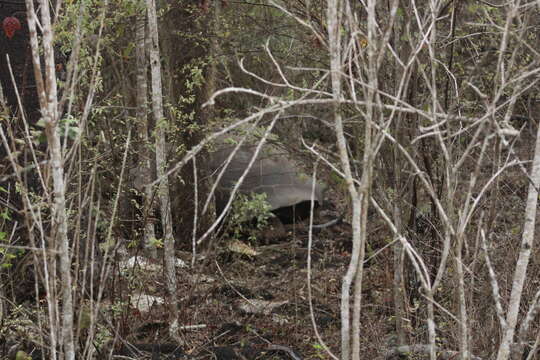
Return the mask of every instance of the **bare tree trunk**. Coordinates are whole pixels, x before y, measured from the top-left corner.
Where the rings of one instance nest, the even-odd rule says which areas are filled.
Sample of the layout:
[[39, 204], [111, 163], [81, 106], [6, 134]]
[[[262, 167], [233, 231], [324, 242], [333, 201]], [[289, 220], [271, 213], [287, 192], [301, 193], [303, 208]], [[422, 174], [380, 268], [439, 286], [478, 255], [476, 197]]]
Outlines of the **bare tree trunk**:
[[522, 237], [521, 248], [515, 270], [506, 320], [506, 328], [498, 351], [497, 360], [507, 360], [510, 355], [510, 348], [513, 342], [524, 284], [526, 279], [526, 274], [533, 245], [535, 230], [535, 223], [537, 211], [538, 193], [538, 189], [540, 186], [540, 126], [537, 133], [535, 151], [532, 166], [526, 206], [524, 228]]
[[350, 290], [358, 267], [360, 235], [358, 230], [360, 229], [360, 201], [358, 193], [354, 183], [350, 167], [339, 102], [341, 95], [341, 48], [340, 44], [341, 40], [340, 31], [340, 0], [329, 0], [327, 4], [327, 15], [332, 89], [334, 101], [333, 106], [333, 115], [341, 164], [344, 172], [348, 190], [351, 197], [353, 209], [352, 215], [353, 245], [352, 255], [347, 272], [343, 279], [341, 294], [341, 360], [350, 360], [351, 348], [350, 340], [351, 336], [350, 301]]
[[[206, 71], [204, 90], [204, 103], [210, 99], [216, 88], [217, 72], [217, 68], [219, 45], [217, 38], [220, 30], [221, 30], [221, 5], [219, 0], [212, 3], [213, 9], [212, 18], [210, 23], [213, 34], [210, 39], [209, 50], [209, 54], [210, 62]], [[214, 107], [206, 107], [200, 111], [203, 123], [208, 124], [212, 119], [214, 112]]]
[[175, 268], [175, 249], [170, 206], [169, 185], [168, 177], [163, 175], [167, 172], [166, 149], [166, 134], [167, 122], [163, 115], [162, 92], [161, 69], [159, 50], [159, 41], [156, 8], [154, 0], [146, 0], [148, 15], [149, 32], [151, 36], [150, 60], [152, 83], [152, 104], [153, 112], [156, 124], [156, 157], [157, 177], [160, 179], [158, 192], [164, 236], [164, 250], [165, 272], [167, 287], [170, 296], [169, 300], [171, 315], [173, 320], [169, 329], [171, 334], [175, 335], [178, 325], [178, 309], [177, 290]]
[[[50, 260], [47, 256], [47, 250], [50, 248], [55, 248], [55, 243], [54, 238], [50, 244], [46, 244], [42, 237], [43, 261], [45, 280], [45, 286], [48, 296], [46, 297], [47, 301], [48, 312], [50, 333], [51, 359], [56, 360], [57, 356], [56, 350], [59, 340], [56, 332], [58, 324], [57, 318], [58, 312], [58, 303], [56, 295], [55, 279], [56, 277], [56, 257], [52, 256]], [[29, 29], [30, 43], [32, 51], [32, 60], [36, 85], [37, 94], [39, 99], [40, 109], [45, 109], [47, 106], [47, 95], [43, 81], [41, 69], [40, 52], [35, 19], [38, 17], [35, 13], [34, 4], [32, 0], [26, 0], [27, 14], [27, 20]], [[32, 209], [32, 204], [28, 199], [27, 209]], [[31, 224], [34, 219], [30, 219], [27, 223]], [[16, 169], [15, 163], [12, 168]]]
[[[43, 80], [41, 71], [40, 56], [34, 19], [36, 16], [32, 0], [26, 0], [27, 14], [31, 36], [34, 69], [40, 102], [41, 112], [45, 127], [50, 156], [51, 172], [53, 180], [53, 198], [52, 215], [53, 223], [50, 237], [52, 242], [49, 247], [53, 254], [59, 253], [60, 261], [60, 270], [62, 293], [62, 305], [60, 313], [62, 324], [60, 343], [63, 349], [64, 358], [68, 360], [75, 360], [75, 347], [73, 335], [73, 322], [74, 318], [73, 305], [71, 266], [71, 252], [68, 236], [68, 218], [66, 214], [66, 207], [64, 171], [64, 161], [60, 136], [56, 78], [53, 44], [53, 36], [49, 5], [49, 1], [39, 0], [42, 32], [42, 43], [45, 68], [45, 79]], [[53, 328], [51, 323], [51, 333], [58, 330]], [[56, 349], [52, 347], [50, 352], [55, 353]], [[58, 299], [48, 299], [48, 301], [58, 301]]]
[[152, 188], [148, 185], [151, 181], [151, 156], [147, 111], [148, 113], [147, 98], [147, 67], [146, 48], [145, 43], [146, 13], [137, 15], [136, 32], [136, 48], [137, 70], [136, 85], [137, 99], [137, 124], [139, 136], [139, 142], [140, 146], [138, 150], [139, 158], [142, 160], [141, 169], [137, 174], [142, 184], [144, 184], [143, 205], [144, 237], [144, 246], [149, 249], [153, 258], [157, 257], [156, 246], [152, 243], [155, 239], [155, 232], [152, 213]]
[[459, 325], [460, 330], [459, 333], [460, 337], [459, 341], [460, 347], [460, 356], [462, 360], [470, 360], [469, 341], [469, 332], [466, 301], [465, 292], [465, 283], [464, 276], [462, 251], [464, 239], [464, 234], [459, 234], [457, 240], [455, 257], [454, 257], [456, 269], [458, 305]]
[[[367, 4], [368, 24], [368, 43], [367, 47], [368, 73], [368, 85], [366, 93], [365, 115], [364, 119], [365, 123], [364, 127], [362, 173], [358, 205], [360, 206], [359, 211], [360, 223], [358, 239], [358, 264], [355, 271], [354, 288], [353, 326], [352, 337], [352, 360], [360, 360], [360, 343], [361, 339], [360, 332], [360, 322], [362, 291], [362, 287], [365, 253], [365, 246], [367, 239], [368, 207], [369, 207], [371, 193], [374, 152], [372, 144], [373, 123], [376, 117], [375, 108], [375, 98], [378, 87], [376, 45], [377, 29], [375, 8], [376, 0], [368, 0]], [[353, 194], [352, 191], [350, 194], [352, 199]]]
[[[341, 359], [346, 360], [352, 359], [356, 360], [360, 359], [360, 323], [362, 292], [363, 268], [367, 235], [367, 213], [370, 197], [372, 166], [373, 162], [372, 143], [372, 124], [374, 112], [373, 102], [376, 86], [376, 70], [372, 67], [369, 75], [370, 83], [366, 105], [366, 112], [363, 144], [364, 156], [362, 176], [359, 189], [355, 183], [351, 168], [344, 131], [341, 109], [342, 91], [342, 39], [341, 34], [342, 25], [343, 2], [339, 0], [328, 0], [327, 7], [328, 37], [333, 104], [333, 116], [340, 160], [352, 205], [352, 237], [353, 247], [350, 262], [342, 283], [341, 296], [341, 346], [342, 350]], [[374, 65], [375, 57], [372, 48], [369, 53], [371, 65]], [[374, 16], [374, 1], [370, 4], [371, 16]], [[352, 320], [351, 314], [351, 288], [353, 292], [353, 299]], [[376, 28], [372, 28], [370, 33], [373, 37]], [[375, 17], [370, 24], [375, 26]], [[346, 8], [350, 8], [348, 2]]]
[[[403, 246], [399, 241], [398, 237], [394, 235], [396, 243], [393, 247], [393, 262], [394, 266], [393, 287], [394, 311], [396, 332], [397, 334], [398, 345], [403, 345], [407, 344], [404, 322], [405, 318], [404, 301], [405, 288], [404, 287], [404, 255]], [[401, 216], [401, 211], [398, 205], [402, 203], [394, 199], [395, 203], [393, 206], [393, 217], [398, 233], [403, 233], [403, 228]], [[395, 166], [397, 167], [397, 162], [395, 162]], [[399, 179], [398, 175], [395, 176]]]

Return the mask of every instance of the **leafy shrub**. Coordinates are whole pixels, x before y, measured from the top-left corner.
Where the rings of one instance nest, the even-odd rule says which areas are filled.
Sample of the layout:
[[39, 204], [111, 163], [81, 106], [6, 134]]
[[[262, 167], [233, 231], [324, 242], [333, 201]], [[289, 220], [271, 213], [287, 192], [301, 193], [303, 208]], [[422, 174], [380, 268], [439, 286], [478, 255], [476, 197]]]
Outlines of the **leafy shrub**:
[[255, 193], [248, 194], [250, 195], [239, 194], [233, 204], [230, 220], [230, 225], [234, 238], [238, 239], [243, 235], [247, 235], [249, 240], [253, 241], [256, 239], [258, 231], [266, 227], [268, 224], [270, 218], [276, 216], [270, 211], [271, 207], [267, 200], [267, 194], [263, 193], [259, 194]]

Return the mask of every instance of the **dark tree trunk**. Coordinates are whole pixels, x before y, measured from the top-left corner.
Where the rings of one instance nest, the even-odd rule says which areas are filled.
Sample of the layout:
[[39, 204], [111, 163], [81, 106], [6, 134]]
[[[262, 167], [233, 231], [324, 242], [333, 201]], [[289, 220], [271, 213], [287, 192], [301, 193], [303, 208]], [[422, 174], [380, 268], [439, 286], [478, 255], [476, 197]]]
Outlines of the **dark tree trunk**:
[[[180, 147], [189, 149], [201, 140], [207, 120], [200, 106], [206, 101], [207, 91], [206, 87], [210, 44], [208, 40], [209, 24], [213, 10], [204, 9], [195, 5], [190, 9], [186, 8], [185, 4], [178, 4], [169, 10], [162, 19], [160, 32], [162, 51], [164, 58], [164, 87], [168, 101], [182, 114], [195, 114], [190, 121], [187, 116], [181, 119], [169, 112], [172, 127], [169, 142], [175, 150]], [[171, 179], [171, 207], [175, 236], [180, 247], [189, 246], [193, 225], [194, 207], [194, 183], [192, 161], [182, 171]], [[202, 67], [204, 75], [203, 83], [191, 89], [188, 84], [192, 75], [190, 69]], [[173, 165], [185, 152], [177, 152], [173, 150], [168, 156]], [[187, 103], [182, 100], [194, 94], [196, 100], [192, 103]], [[206, 194], [204, 184], [199, 183], [199, 194]], [[185, 131], [192, 125], [197, 125], [194, 131]], [[199, 212], [205, 199], [199, 198]], [[200, 159], [197, 164], [205, 164]], [[199, 226], [204, 227], [199, 219]], [[202, 175], [199, 179], [206, 177]]]

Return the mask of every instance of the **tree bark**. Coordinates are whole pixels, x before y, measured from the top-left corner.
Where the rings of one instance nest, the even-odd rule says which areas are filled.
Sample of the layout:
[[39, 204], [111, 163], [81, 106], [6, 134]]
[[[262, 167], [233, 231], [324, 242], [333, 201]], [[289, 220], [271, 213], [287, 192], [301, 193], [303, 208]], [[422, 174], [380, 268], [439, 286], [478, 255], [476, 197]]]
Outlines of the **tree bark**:
[[535, 226], [537, 210], [538, 192], [540, 185], [540, 127], [538, 127], [535, 150], [531, 172], [525, 214], [524, 230], [522, 236], [521, 247], [515, 270], [506, 320], [507, 325], [498, 351], [497, 360], [506, 360], [510, 357], [510, 352], [514, 337], [524, 284], [526, 279], [526, 273], [532, 251], [535, 232]]
[[147, 72], [148, 64], [146, 54], [146, 47], [145, 43], [146, 37], [146, 12], [137, 16], [136, 25], [136, 58], [137, 64], [136, 87], [136, 91], [137, 111], [136, 118], [139, 136], [139, 145], [138, 152], [141, 165], [141, 171], [137, 173], [141, 183], [144, 184], [143, 195], [144, 246], [149, 250], [153, 258], [157, 257], [155, 244], [151, 244], [155, 239], [155, 232], [152, 213], [152, 188], [148, 185], [151, 181], [152, 167], [150, 144], [148, 131], [149, 127], [147, 114], [148, 110], [147, 101]]
[[[66, 212], [66, 206], [64, 170], [64, 160], [60, 136], [57, 91], [53, 42], [53, 34], [49, 6], [49, 2], [45, 0], [39, 0], [40, 7], [43, 55], [45, 68], [45, 78], [42, 78], [39, 48], [34, 18], [36, 16], [32, 0], [27, 0], [27, 17], [31, 36], [34, 70], [40, 103], [42, 117], [44, 122], [50, 156], [50, 163], [53, 182], [53, 199], [52, 214], [53, 224], [50, 237], [53, 242], [48, 246], [54, 253], [58, 252], [60, 256], [60, 270], [62, 297], [62, 302], [60, 315], [62, 320], [60, 343], [63, 349], [63, 355], [66, 360], [75, 360], [75, 351], [73, 324], [74, 319], [73, 304], [71, 266], [71, 251], [68, 236], [68, 218]], [[48, 299], [48, 301], [58, 301], [58, 299]], [[61, 329], [51, 329], [52, 333]], [[52, 347], [51, 352], [55, 353], [56, 349]], [[52, 355], [54, 359], [57, 355]]]
[[156, 158], [157, 176], [160, 180], [158, 187], [158, 195], [160, 202], [161, 215], [164, 237], [164, 251], [165, 273], [167, 288], [170, 296], [169, 300], [171, 315], [173, 319], [172, 323], [169, 329], [174, 336], [178, 325], [178, 310], [177, 289], [175, 267], [175, 249], [170, 206], [169, 185], [168, 177], [163, 176], [167, 170], [166, 147], [166, 135], [167, 123], [163, 112], [161, 70], [161, 66], [159, 50], [159, 41], [156, 8], [154, 0], [146, 0], [148, 15], [149, 32], [151, 37], [150, 46], [150, 56], [152, 96], [152, 105], [156, 129]]

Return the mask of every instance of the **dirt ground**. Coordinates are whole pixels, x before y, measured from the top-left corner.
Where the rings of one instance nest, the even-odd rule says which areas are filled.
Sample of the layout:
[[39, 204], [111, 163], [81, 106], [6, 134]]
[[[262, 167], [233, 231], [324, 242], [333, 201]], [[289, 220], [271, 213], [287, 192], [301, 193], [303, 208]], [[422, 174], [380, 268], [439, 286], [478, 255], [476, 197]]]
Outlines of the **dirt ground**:
[[[181, 353], [187, 358], [212, 359], [330, 359], [323, 346], [339, 354], [340, 334], [340, 316], [339, 309], [342, 277], [350, 259], [350, 225], [345, 223], [314, 233], [311, 254], [311, 291], [308, 285], [308, 233], [304, 225], [289, 226], [285, 238], [273, 240], [269, 245], [244, 242], [253, 253], [231, 250], [227, 243], [234, 240], [223, 238], [213, 255], [204, 255], [194, 268], [187, 267], [178, 270], [178, 292], [180, 299], [180, 326], [184, 328], [181, 344], [171, 358], [180, 358]], [[393, 323], [390, 317], [392, 304], [391, 289], [392, 274], [387, 251], [382, 251], [367, 262], [363, 306], [365, 310], [363, 351], [376, 356], [387, 340], [384, 336], [392, 331]], [[131, 344], [147, 344], [136, 348], [146, 350], [146, 356], [169, 353], [172, 349], [148, 344], [167, 344], [168, 316], [167, 304], [151, 306], [145, 313], [131, 307], [131, 314], [126, 316], [123, 338]], [[130, 289], [134, 290], [133, 283], [147, 294], [162, 296], [164, 287], [161, 275], [142, 272], [132, 278]], [[189, 263], [191, 254], [179, 252], [178, 256]], [[380, 333], [385, 328], [386, 334]]]

